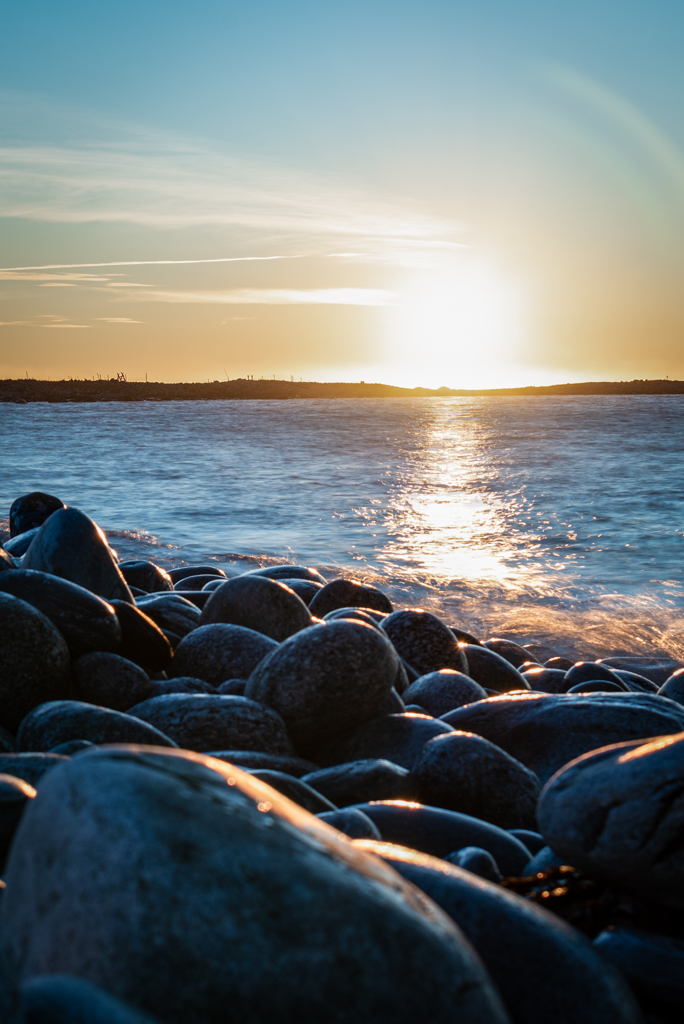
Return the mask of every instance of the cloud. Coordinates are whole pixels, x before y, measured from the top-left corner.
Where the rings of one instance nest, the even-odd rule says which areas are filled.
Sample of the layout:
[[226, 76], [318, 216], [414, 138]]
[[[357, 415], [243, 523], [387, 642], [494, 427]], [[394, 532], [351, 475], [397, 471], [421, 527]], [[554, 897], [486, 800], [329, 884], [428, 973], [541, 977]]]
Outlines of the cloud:
[[109, 282], [112, 275], [98, 275], [83, 273], [64, 273], [57, 274], [28, 272], [30, 268], [0, 268], [0, 281], [43, 282], [58, 282], [62, 284], [66, 282], [93, 283], [102, 283]]
[[369, 306], [386, 306], [395, 304], [395, 295], [391, 292], [378, 289], [356, 288], [302, 289], [267, 289], [245, 288], [218, 292], [206, 291], [193, 292], [177, 291], [149, 291], [138, 297], [142, 301], [173, 303], [254, 305], [259, 304], [273, 305], [308, 304]]
[[136, 324], [143, 323], [142, 321], [121, 317], [101, 317], [97, 318], [93, 320], [112, 323], [131, 323]]

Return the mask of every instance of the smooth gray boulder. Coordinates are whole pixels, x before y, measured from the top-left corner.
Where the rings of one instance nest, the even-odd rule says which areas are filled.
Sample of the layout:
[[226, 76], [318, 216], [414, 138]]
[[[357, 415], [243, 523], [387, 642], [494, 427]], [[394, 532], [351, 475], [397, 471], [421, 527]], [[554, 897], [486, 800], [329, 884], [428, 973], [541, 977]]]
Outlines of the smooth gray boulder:
[[65, 507], [61, 499], [44, 492], [35, 491], [19, 497], [12, 503], [9, 513], [9, 526], [11, 539], [25, 532], [39, 527], [56, 511]]
[[[10, 540], [5, 542], [0, 553], [0, 571], [3, 567], [1, 563], [5, 561], [3, 552], [14, 559], [20, 558], [28, 549], [33, 538], [41, 527], [36, 527], [18, 535]], [[8, 564], [6, 568], [15, 567], [19, 567]]]
[[26, 602], [12, 595], [0, 593], [0, 725], [11, 732], [15, 732], [23, 718], [36, 706], [66, 692], [70, 660], [66, 642], [52, 622], [41, 612]]
[[130, 715], [79, 701], [61, 700], [43, 703], [24, 718], [17, 734], [17, 749], [26, 752], [45, 752], [67, 741], [78, 739], [88, 740], [94, 744], [133, 743], [174, 747], [174, 741], [152, 726]]
[[530, 660], [530, 651], [515, 642], [508, 639], [493, 637], [483, 642], [481, 645], [498, 654], [511, 664], [514, 668], [518, 669], [522, 665]]
[[154, 697], [130, 709], [129, 715], [153, 726], [172, 739], [179, 747], [200, 752], [227, 749], [250, 749], [276, 755], [292, 756], [295, 752], [283, 722], [279, 715], [271, 709], [240, 696], [230, 695], [180, 693]]
[[404, 609], [393, 613], [383, 620], [382, 627], [403, 659], [420, 674], [424, 675], [444, 669], [450, 669], [464, 673], [468, 672], [467, 661], [455, 636], [442, 620], [432, 614], [421, 609]]
[[154, 1019], [117, 999], [91, 983], [68, 975], [45, 974], [27, 979], [22, 986], [20, 996], [22, 1017], [22, 1024], [156, 1024]]
[[656, 1020], [679, 1021], [684, 1005], [684, 941], [681, 936], [677, 938], [630, 926], [618, 926], [605, 929], [593, 942], [595, 949], [619, 971], [629, 984], [646, 1012], [652, 1011]]
[[595, 751], [568, 764], [547, 783], [539, 799], [538, 818], [540, 831], [559, 856], [591, 877], [608, 878], [640, 894], [684, 908], [684, 732], [640, 743], [617, 744]]
[[422, 748], [413, 764], [412, 773], [418, 783], [421, 802], [471, 815], [506, 829], [517, 828], [534, 828], [536, 824], [536, 807], [541, 785], [536, 775], [513, 757], [491, 742], [472, 733], [455, 731], [431, 740]]
[[601, 680], [612, 682], [624, 689], [629, 689], [622, 684], [622, 680], [609, 666], [599, 663], [587, 661], [582, 661], [574, 664], [566, 673], [565, 680], [567, 684], [566, 691], [580, 683], [586, 683]]
[[684, 729], [684, 708], [657, 695], [634, 693], [611, 693], [545, 695], [533, 693], [492, 698], [449, 713], [443, 719], [456, 729], [480, 734], [506, 751], [533, 771], [543, 783], [568, 762], [590, 751], [613, 743], [674, 733]]
[[281, 715], [299, 752], [320, 764], [313, 751], [327, 741], [374, 717], [379, 711], [393, 686], [399, 663], [397, 654], [389, 640], [379, 631], [362, 623], [343, 620], [314, 626], [291, 637], [258, 664], [248, 681], [244, 696], [273, 708]]
[[581, 933], [553, 914], [506, 890], [454, 865], [395, 846], [355, 840], [354, 846], [379, 855], [444, 909], [465, 933], [481, 957], [503, 999], [512, 1020], [519, 1024], [644, 1024], [635, 1000], [620, 974], [603, 959]]
[[124, 711], [154, 695], [156, 691], [155, 686], [144, 670], [133, 662], [116, 654], [101, 652], [93, 652], [82, 656], [75, 661], [72, 667], [72, 677], [76, 696], [81, 701], [119, 711]]
[[269, 754], [262, 751], [242, 750], [215, 750], [207, 752], [206, 756], [213, 757], [246, 770], [261, 768], [268, 768], [285, 773], [296, 778], [302, 778], [308, 774], [317, 770], [317, 766], [313, 763], [297, 757]]
[[75, 508], [60, 508], [51, 514], [34, 538], [23, 559], [22, 568], [46, 572], [66, 579], [107, 600], [115, 598], [135, 603], [131, 592], [113, 557], [102, 531], [86, 514]]
[[323, 589], [323, 585], [312, 580], [296, 579], [287, 578], [279, 581], [283, 583], [296, 594], [307, 606], [319, 591]]
[[159, 593], [143, 598], [138, 598], [136, 602], [137, 607], [161, 629], [166, 632], [175, 634], [178, 638], [183, 638], [199, 626], [201, 611], [195, 604], [178, 593]]
[[449, 863], [468, 871], [488, 881], [499, 884], [502, 880], [502, 876], [498, 866], [492, 854], [480, 847], [468, 846], [449, 855], [444, 860]]
[[301, 779], [290, 776], [286, 773], [278, 770], [264, 768], [250, 769], [249, 774], [272, 787], [278, 792], [314, 815], [333, 812], [339, 810], [335, 805]]
[[36, 753], [6, 753], [0, 754], [0, 773], [13, 776], [38, 789], [41, 780], [46, 773], [65, 761], [68, 758], [55, 751]]
[[373, 609], [387, 615], [392, 612], [392, 604], [385, 594], [371, 585], [366, 585], [354, 580], [338, 579], [326, 584], [314, 597], [309, 606], [309, 611], [311, 615], [322, 618], [329, 612], [339, 608], [356, 607], [367, 609]]
[[402, 698], [405, 704], [413, 703], [423, 707], [428, 714], [438, 717], [458, 707], [487, 698], [487, 693], [478, 683], [462, 672], [451, 669], [443, 669], [428, 673], [415, 680], [403, 693]]
[[441, 720], [413, 713], [401, 713], [378, 717], [364, 723], [352, 732], [315, 749], [315, 759], [323, 767], [370, 759], [383, 759], [410, 770], [423, 747], [429, 740], [452, 731], [451, 727]]
[[558, 668], [550, 668], [542, 666], [534, 666], [522, 672], [523, 677], [533, 691], [549, 693], [562, 693], [567, 692], [568, 686], [566, 679], [566, 670]]
[[213, 575], [224, 580], [227, 578], [225, 572], [216, 565], [191, 565], [177, 567], [170, 569], [167, 573], [173, 585], [184, 579], [199, 575]]
[[482, 645], [474, 645], [468, 644], [460, 646], [467, 660], [466, 674], [472, 678], [484, 688], [493, 689], [500, 693], [504, 693], [514, 690], [530, 690], [530, 685], [524, 675], [511, 665], [510, 662], [494, 651]]
[[506, 1024], [508, 1019], [484, 969], [451, 919], [380, 861], [361, 852], [337, 832], [245, 773], [198, 755], [122, 747], [87, 752], [50, 774], [20, 825], [10, 854], [0, 918], [8, 958], [19, 981], [47, 972], [66, 973], [89, 981], [165, 1024], [228, 1024], [233, 1021], [356, 1024], [415, 1024], [429, 1005], [431, 1024]]
[[199, 678], [217, 686], [230, 678], [247, 678], [267, 656], [278, 649], [276, 641], [252, 629], [238, 625], [218, 623], [198, 627], [180, 642], [176, 649], [170, 671], [171, 676], [190, 676]]
[[367, 839], [382, 840], [379, 831], [370, 818], [357, 809], [347, 808], [333, 811], [324, 812], [317, 815], [321, 821], [340, 831], [352, 839], [362, 838]]
[[312, 624], [311, 615], [304, 601], [284, 583], [262, 576], [242, 576], [228, 580], [213, 591], [201, 613], [200, 624], [227, 623], [248, 628], [266, 636], [279, 643]]
[[631, 671], [644, 676], [652, 681], [658, 686], [662, 686], [669, 676], [678, 669], [684, 667], [681, 662], [669, 657], [655, 657], [631, 655], [630, 656], [612, 657], [600, 659], [598, 663], [606, 665], [612, 669]]
[[372, 758], [343, 763], [323, 769], [319, 769], [303, 776], [303, 780], [334, 803], [338, 808], [376, 800], [414, 800], [418, 798], [418, 786], [415, 779], [407, 769], [382, 758]]
[[674, 701], [679, 704], [684, 706], [684, 669], [677, 669], [665, 682], [658, 691], [659, 695]]
[[312, 581], [324, 586], [327, 582], [320, 572], [314, 568], [290, 564], [282, 564], [280, 565], [263, 567], [258, 569], [250, 570], [242, 575], [247, 576], [261, 576], [276, 580], [287, 579], [296, 579]]
[[147, 593], [166, 592], [173, 590], [173, 582], [167, 571], [148, 560], [131, 559], [118, 563], [120, 571], [129, 585]]
[[121, 641], [118, 653], [123, 657], [139, 665], [148, 672], [157, 672], [165, 670], [171, 662], [173, 652], [170, 643], [156, 622], [146, 615], [142, 609], [123, 601], [113, 599], [108, 603], [114, 608], [121, 631]]

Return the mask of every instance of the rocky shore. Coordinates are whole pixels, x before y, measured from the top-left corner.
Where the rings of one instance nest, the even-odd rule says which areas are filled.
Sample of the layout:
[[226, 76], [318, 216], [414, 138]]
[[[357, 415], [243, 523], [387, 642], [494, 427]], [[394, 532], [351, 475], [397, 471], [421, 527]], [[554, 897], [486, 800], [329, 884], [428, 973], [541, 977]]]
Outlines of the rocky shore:
[[656, 380], [637, 380], [629, 382], [592, 382], [506, 389], [470, 390], [446, 388], [432, 389], [418, 387], [410, 389], [375, 383], [327, 383], [240, 379], [202, 383], [160, 383], [111, 380], [78, 380], [44, 381], [28, 379], [0, 380], [0, 402], [28, 403], [33, 402], [189, 401], [210, 400], [383, 398], [520, 396], [661, 395], [684, 394], [684, 381]]
[[0, 1024], [416, 1024], [675, 1024], [684, 1002], [684, 666], [641, 656], [571, 662], [533, 640], [478, 637], [421, 609], [394, 608], [383, 591], [350, 579], [326, 579], [314, 568], [290, 564], [258, 569], [228, 579], [217, 563], [163, 569], [150, 561], [120, 561], [93, 520], [54, 496], [37, 492], [17, 498], [10, 510], [10, 539], [0, 551]]

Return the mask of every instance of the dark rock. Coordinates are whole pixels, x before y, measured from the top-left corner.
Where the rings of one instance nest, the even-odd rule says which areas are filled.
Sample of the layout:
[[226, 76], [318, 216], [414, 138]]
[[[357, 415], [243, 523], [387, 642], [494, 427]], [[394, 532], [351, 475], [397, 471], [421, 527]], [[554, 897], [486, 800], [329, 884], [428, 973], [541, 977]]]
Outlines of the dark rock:
[[468, 846], [447, 856], [444, 860], [449, 863], [468, 871], [486, 880], [497, 884], [501, 882], [502, 876], [495, 859], [488, 851], [478, 847]]
[[227, 680], [219, 685], [216, 689], [219, 694], [243, 696], [246, 687], [247, 681], [246, 679], [235, 678]]
[[23, 556], [40, 527], [36, 527], [32, 529], [24, 532], [5, 542], [4, 547], [5, 552], [15, 558]]
[[218, 578], [213, 574], [198, 574], [198, 575], [186, 577], [174, 584], [173, 588], [176, 592], [181, 591], [202, 591], [205, 585], [209, 583], [215, 583]]
[[220, 586], [227, 581], [225, 577], [210, 576], [209, 582], [205, 583], [200, 592], [202, 593], [206, 592], [210, 592], [216, 589]]
[[13, 837], [22, 815], [28, 802], [36, 796], [36, 790], [24, 780], [8, 774], [0, 774], [0, 867], [3, 865]]
[[611, 657], [599, 660], [599, 664], [605, 665], [612, 669], [620, 669], [640, 674], [651, 680], [660, 687], [673, 672], [682, 667], [682, 663], [667, 657], [628, 656], [630, 657]]
[[535, 831], [524, 829], [509, 829], [510, 833], [524, 844], [530, 852], [532, 857], [546, 846], [546, 842], [541, 834]]
[[369, 817], [358, 810], [348, 808], [318, 814], [319, 819], [353, 839], [363, 839], [382, 840], [379, 831]]
[[458, 642], [478, 646], [484, 646], [482, 642], [472, 634], [453, 625], [449, 627], [456, 638]]
[[75, 508], [62, 508], [52, 514], [37, 533], [24, 557], [22, 568], [46, 572], [77, 584], [107, 600], [114, 598], [134, 603], [133, 597], [123, 576], [118, 568], [101, 530], [87, 515]]
[[658, 691], [659, 695], [674, 701], [680, 705], [684, 705], [684, 669], [677, 669], [665, 682]]
[[62, 700], [48, 702], [33, 710], [23, 719], [17, 735], [17, 745], [20, 751], [39, 752], [47, 751], [62, 743], [76, 739], [86, 739], [94, 744], [129, 743], [173, 747], [177, 746], [171, 739], [147, 723], [123, 713], [77, 701]]
[[316, 595], [309, 606], [310, 614], [321, 618], [329, 612], [337, 608], [356, 607], [374, 609], [388, 616], [392, 611], [392, 605], [388, 598], [378, 589], [370, 585], [365, 585], [355, 580], [337, 579], [327, 584]]
[[299, 778], [294, 777], [278, 770], [263, 768], [250, 769], [250, 774], [276, 790], [281, 794], [313, 814], [319, 814], [336, 811], [336, 806], [322, 795]]
[[199, 693], [214, 694], [219, 691], [211, 684], [203, 680], [191, 677], [185, 677], [181, 676], [170, 679], [153, 680], [154, 690], [152, 696], [159, 696], [167, 694], [188, 693]]
[[26, 602], [8, 594], [0, 593], [0, 724], [13, 732], [32, 708], [64, 692], [69, 670], [69, 653], [65, 640], [51, 621], [41, 612]]
[[560, 669], [552, 669], [544, 667], [532, 667], [522, 673], [523, 677], [533, 691], [549, 693], [563, 693], [567, 691], [568, 687], [565, 671]]
[[561, 656], [555, 656], [543, 662], [543, 667], [550, 669], [561, 670], [566, 673], [573, 666], [574, 662]]
[[553, 914], [498, 886], [480, 879], [458, 867], [385, 844], [357, 841], [353, 845], [381, 856], [408, 880], [415, 884], [451, 916], [478, 952], [503, 999], [512, 1021], [525, 1024], [643, 1024], [638, 1007], [620, 974], [598, 955], [584, 936]]
[[290, 637], [257, 666], [250, 677], [245, 692], [247, 697], [273, 708], [281, 715], [298, 750], [306, 756], [315, 748], [375, 716], [392, 687], [397, 674], [398, 657], [390, 641], [377, 630], [364, 624], [344, 620], [314, 626]]
[[277, 643], [259, 632], [242, 626], [223, 623], [200, 626], [181, 641], [176, 649], [170, 671], [171, 676], [191, 676], [203, 679], [216, 687], [230, 678], [248, 678], [267, 656], [278, 650]]
[[174, 585], [172, 579], [165, 570], [148, 560], [131, 560], [129, 561], [119, 562], [119, 569], [129, 585], [147, 593], [163, 592], [173, 590]]
[[154, 695], [156, 684], [150, 681], [144, 670], [134, 663], [115, 654], [98, 652], [83, 655], [74, 662], [72, 670], [75, 693], [78, 700], [118, 711], [124, 711]]
[[311, 580], [293, 579], [288, 578], [278, 581], [283, 583], [299, 597], [308, 606], [319, 591], [323, 589], [323, 584]]
[[530, 860], [521, 873], [524, 876], [533, 876], [539, 873], [545, 873], [555, 868], [562, 867], [565, 863], [563, 858], [558, 856], [550, 846], [544, 845], [534, 855]]
[[289, 579], [296, 579], [313, 581], [324, 586], [327, 582], [320, 572], [314, 568], [287, 564], [277, 566], [265, 567], [248, 571], [244, 576], [262, 576], [276, 580]]
[[32, 786], [37, 788], [42, 777], [50, 770], [66, 761], [68, 757], [52, 751], [48, 753], [14, 753], [0, 754], [0, 773], [9, 775], [20, 779]]
[[658, 693], [659, 687], [649, 679], [637, 673], [618, 669], [614, 669], [615, 673], [622, 681], [626, 683], [628, 688], [634, 692]]
[[21, 991], [22, 1024], [156, 1024], [156, 1021], [87, 981], [64, 974], [43, 974], [24, 981]]
[[493, 689], [500, 693], [504, 693], [514, 690], [529, 690], [530, 686], [525, 677], [512, 666], [509, 662], [494, 651], [483, 646], [465, 645], [460, 648], [467, 658], [467, 668], [463, 671], [483, 687]]
[[456, 708], [479, 700], [486, 699], [487, 695], [483, 688], [471, 678], [463, 673], [449, 669], [443, 669], [422, 676], [410, 685], [403, 695], [404, 703], [417, 703], [430, 714], [438, 717]]
[[121, 640], [119, 650], [121, 656], [139, 665], [147, 671], [155, 672], [164, 670], [170, 663], [173, 653], [171, 645], [158, 625], [140, 607], [115, 599], [110, 602], [115, 611], [121, 631]]
[[213, 694], [197, 694], [184, 693], [164, 695], [150, 699], [130, 709], [130, 715], [154, 727], [172, 739], [179, 747], [200, 752], [227, 749], [251, 749], [271, 754], [291, 756], [294, 752], [283, 722], [275, 712], [243, 697]]
[[501, 638], [491, 638], [482, 645], [498, 654], [511, 664], [514, 668], [519, 669], [522, 664], [530, 660], [530, 652], [513, 641]]
[[530, 694], [493, 698], [449, 713], [443, 718], [454, 728], [483, 736], [502, 748], [533, 771], [543, 783], [556, 771], [571, 760], [597, 748], [621, 741], [670, 734], [684, 729], [684, 708], [655, 695], [631, 693], [611, 694], [544, 695]]
[[200, 623], [204, 625], [216, 623], [227, 623], [248, 628], [280, 642], [311, 625], [311, 616], [304, 602], [284, 584], [262, 576], [244, 576], [229, 580], [213, 592], [202, 612]]
[[[55, 747], [50, 749], [47, 753], [59, 754], [67, 757], [71, 757], [83, 750], [96, 746], [88, 740], [70, 740], [60, 744]], [[24, 756], [31, 756], [29, 755], [21, 755]]]
[[535, 810], [541, 787], [537, 776], [522, 764], [493, 743], [471, 733], [453, 732], [429, 741], [419, 753], [413, 765], [412, 773], [418, 782], [421, 802], [467, 814], [492, 823], [504, 829], [534, 827], [536, 823]]
[[4, 573], [9, 571], [13, 571], [17, 569], [17, 564], [10, 554], [9, 554], [0, 546], [0, 573]]
[[282, 772], [296, 778], [304, 777], [309, 773], [317, 770], [317, 766], [310, 762], [300, 758], [266, 753], [261, 751], [243, 750], [209, 751], [206, 756], [213, 757], [246, 770], [267, 768]]
[[566, 692], [571, 694], [578, 693], [611, 692], [629, 692], [627, 685], [621, 686], [617, 681], [602, 679], [585, 682], [580, 682], [570, 687]]
[[374, 718], [364, 723], [351, 733], [316, 748], [315, 759], [324, 767], [368, 759], [384, 759], [410, 770], [416, 758], [426, 743], [435, 737], [452, 731], [443, 721], [429, 717], [405, 713]]
[[650, 742], [618, 744], [596, 750], [568, 764], [547, 783], [539, 799], [538, 816], [540, 831], [559, 856], [592, 878], [609, 878], [640, 894], [684, 908], [684, 732], [673, 735], [662, 735]]
[[182, 639], [199, 626], [201, 612], [195, 605], [177, 593], [152, 595], [148, 598], [138, 599], [136, 603], [138, 608], [148, 617], [154, 621], [164, 633], [170, 632]]
[[418, 788], [415, 780], [407, 769], [384, 759], [367, 759], [340, 764], [328, 768], [316, 770], [304, 775], [303, 780], [334, 803], [338, 807], [345, 807], [355, 804], [379, 800], [414, 800], [418, 798]]
[[166, 629], [162, 629], [162, 632], [174, 652], [178, 646], [181, 640], [181, 637], [171, 631]]
[[522, 645], [523, 649], [527, 650], [531, 659], [536, 662], [542, 664], [554, 657], [558, 657], [558, 652], [553, 648], [543, 643], [535, 642], [531, 642]]
[[383, 620], [382, 627], [394, 645], [399, 654], [416, 670], [423, 675], [444, 669], [450, 669], [467, 673], [467, 664], [461, 648], [452, 632], [440, 619], [428, 612], [418, 609], [408, 609], [395, 612]]
[[594, 946], [621, 974], [629, 984], [645, 1011], [664, 1012], [665, 1019], [679, 1020], [684, 1003], [684, 940], [675, 938], [638, 928], [626, 926], [612, 926], [600, 933], [594, 941]]
[[606, 666], [595, 662], [577, 662], [567, 672], [565, 677], [567, 685], [566, 689], [568, 690], [577, 684], [599, 680], [610, 681], [615, 683], [623, 689], [626, 689], [619, 677], [616, 673]]
[[417, 704], [406, 704], [405, 707], [405, 712], [423, 715], [429, 717], [435, 717], [427, 712], [425, 708]]
[[[211, 592], [205, 589], [199, 591], [183, 590], [173, 591], [175, 595], [185, 599], [188, 602], [198, 608], [202, 611], [211, 596]], [[219, 579], [219, 585], [224, 581]]]
[[29, 530], [39, 527], [56, 511], [65, 507], [61, 499], [46, 493], [36, 491], [22, 496], [14, 501], [10, 507], [9, 520], [10, 536], [13, 538]]
[[406, 709], [402, 699], [394, 688], [391, 688], [379, 710], [381, 715], [403, 714]]
[[476, 846], [487, 850], [494, 858], [503, 874], [507, 876], [518, 876], [529, 859], [526, 847], [506, 831], [476, 818], [453, 811], [400, 801], [385, 801], [361, 804], [356, 807], [373, 820], [385, 841], [442, 858], [466, 846]]
[[339, 619], [345, 619], [361, 621], [375, 628], [381, 629], [379, 622], [385, 617], [383, 616], [378, 617], [378, 613], [371, 613], [368, 609], [348, 607], [333, 610], [324, 616], [324, 621], [333, 621]]
[[8, 960], [20, 980], [50, 970], [81, 977], [169, 1024], [209, 1024], [230, 1019], [258, 1024], [279, 1021], [317, 1024], [334, 1016], [335, 1024], [414, 1024], [429, 1005], [432, 1024], [505, 1024], [506, 1018], [483, 969], [448, 918], [378, 861], [368, 857], [320, 821], [243, 772], [200, 757], [165, 752], [110, 748], [81, 755], [50, 775], [21, 822], [10, 856], [0, 918]]
[[25, 601], [44, 614], [57, 628], [64, 638], [73, 657], [92, 651], [118, 651], [121, 641], [121, 629], [116, 614], [111, 605], [79, 585], [44, 572], [28, 570], [17, 570], [0, 574], [0, 591], [11, 594]]
[[198, 575], [213, 575], [219, 577], [226, 578], [224, 571], [214, 565], [196, 565], [194, 566], [185, 566], [171, 569], [167, 571], [169, 577], [174, 585], [182, 579]]

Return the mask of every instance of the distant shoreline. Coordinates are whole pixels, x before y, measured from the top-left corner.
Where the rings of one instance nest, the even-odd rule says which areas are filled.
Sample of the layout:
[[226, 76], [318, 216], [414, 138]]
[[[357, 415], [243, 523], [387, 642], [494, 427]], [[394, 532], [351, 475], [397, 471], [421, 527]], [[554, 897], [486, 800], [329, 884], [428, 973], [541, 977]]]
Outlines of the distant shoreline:
[[635, 380], [628, 382], [605, 381], [494, 389], [404, 388], [376, 383], [328, 383], [241, 379], [203, 383], [174, 383], [128, 382], [112, 380], [78, 380], [44, 381], [30, 379], [0, 380], [0, 402], [13, 403], [35, 402], [72, 403], [150, 401], [329, 399], [351, 398], [496, 397], [651, 395], [671, 395], [684, 394], [684, 381], [666, 380]]

